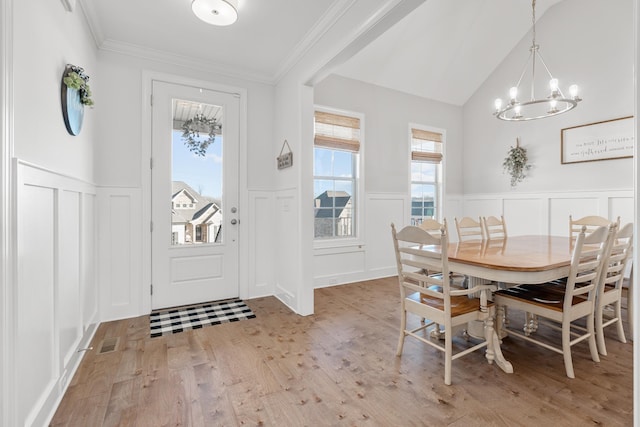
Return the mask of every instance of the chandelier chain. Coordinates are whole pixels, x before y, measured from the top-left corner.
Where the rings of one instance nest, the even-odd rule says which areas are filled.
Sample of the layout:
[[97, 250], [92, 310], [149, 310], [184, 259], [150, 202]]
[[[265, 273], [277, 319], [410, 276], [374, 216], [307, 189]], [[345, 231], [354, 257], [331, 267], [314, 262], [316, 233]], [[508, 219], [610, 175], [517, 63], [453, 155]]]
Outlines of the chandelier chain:
[[533, 35], [532, 46], [535, 46], [536, 44], [536, 29], [535, 22], [536, 24], [535, 15], [535, 10], [536, 0], [532, 0], [532, 29]]

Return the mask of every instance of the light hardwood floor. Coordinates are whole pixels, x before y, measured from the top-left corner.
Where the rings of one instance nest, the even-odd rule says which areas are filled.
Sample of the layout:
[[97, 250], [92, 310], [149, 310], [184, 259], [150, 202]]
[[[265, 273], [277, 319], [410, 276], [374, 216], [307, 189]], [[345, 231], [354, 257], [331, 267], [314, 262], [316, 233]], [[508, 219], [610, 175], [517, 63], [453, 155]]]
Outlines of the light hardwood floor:
[[[167, 337], [149, 338], [148, 316], [101, 324], [93, 341], [94, 351], [87, 353], [52, 421], [53, 426], [409, 426], [584, 426], [589, 425], [632, 426], [633, 394], [632, 343], [623, 344], [612, 338], [616, 331], [609, 327], [607, 342], [608, 356], [597, 363], [592, 362], [586, 342], [573, 347], [575, 379], [566, 378], [562, 356], [515, 338], [505, 339], [502, 347], [515, 372], [507, 375], [494, 365], [488, 365], [480, 350], [453, 362], [452, 386], [443, 385], [443, 354], [409, 337], [402, 358], [394, 356], [399, 333], [399, 293], [396, 277], [315, 290], [315, 316], [298, 317], [272, 296], [247, 301], [257, 318], [180, 333]], [[102, 340], [119, 336], [115, 351], [97, 355]], [[521, 321], [516, 314], [510, 313], [511, 322]]]

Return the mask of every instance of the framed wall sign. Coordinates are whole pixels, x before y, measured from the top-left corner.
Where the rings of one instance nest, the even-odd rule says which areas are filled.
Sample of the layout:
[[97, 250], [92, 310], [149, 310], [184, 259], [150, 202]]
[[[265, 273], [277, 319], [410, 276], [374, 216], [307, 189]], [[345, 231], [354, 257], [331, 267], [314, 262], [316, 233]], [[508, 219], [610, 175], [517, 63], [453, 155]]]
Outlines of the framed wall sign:
[[598, 122], [567, 128], [561, 129], [561, 163], [564, 164], [633, 157], [633, 153], [635, 141], [634, 132], [634, 120], [633, 116]]
[[[287, 140], [285, 140], [282, 147], [280, 154], [277, 158], [277, 166], [279, 170], [291, 167], [293, 164], [293, 154]], [[284, 152], [285, 148], [287, 149], [287, 152]]]

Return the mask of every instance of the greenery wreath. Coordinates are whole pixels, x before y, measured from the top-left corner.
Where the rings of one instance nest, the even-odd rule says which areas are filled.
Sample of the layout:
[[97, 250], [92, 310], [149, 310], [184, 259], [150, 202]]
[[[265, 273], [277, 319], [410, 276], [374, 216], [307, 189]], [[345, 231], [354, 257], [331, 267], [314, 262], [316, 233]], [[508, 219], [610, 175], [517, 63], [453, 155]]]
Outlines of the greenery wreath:
[[91, 98], [92, 94], [89, 85], [88, 86], [89, 76], [85, 72], [83, 68], [75, 65], [69, 65], [70, 70], [67, 75], [63, 78], [63, 81], [67, 87], [78, 90], [80, 97], [80, 102], [84, 105], [89, 106], [93, 106], [94, 102]]
[[[216, 133], [220, 131], [222, 126], [214, 119], [208, 118], [203, 114], [199, 113], [192, 118], [185, 121], [182, 127], [183, 131], [182, 137], [186, 146], [188, 147], [190, 151], [200, 156], [205, 157], [207, 149], [215, 140]], [[208, 138], [204, 140], [200, 140], [200, 132], [202, 131], [208, 133]]]
[[503, 169], [511, 175], [511, 187], [514, 187], [526, 177], [525, 171], [530, 169], [533, 165], [528, 164], [527, 150], [520, 146], [518, 137], [517, 142], [515, 147], [512, 146], [509, 150], [507, 157], [503, 160]]

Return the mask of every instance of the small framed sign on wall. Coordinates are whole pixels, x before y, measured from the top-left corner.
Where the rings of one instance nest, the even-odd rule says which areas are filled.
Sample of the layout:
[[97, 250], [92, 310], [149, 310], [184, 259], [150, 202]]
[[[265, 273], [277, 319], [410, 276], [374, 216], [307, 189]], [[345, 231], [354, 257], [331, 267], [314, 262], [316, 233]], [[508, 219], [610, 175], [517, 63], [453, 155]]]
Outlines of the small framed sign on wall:
[[634, 116], [629, 116], [621, 118], [598, 122], [567, 128], [561, 129], [561, 163], [564, 164], [633, 157], [634, 145]]
[[[283, 146], [282, 146], [280, 154], [277, 158], [277, 166], [279, 170], [291, 167], [293, 163], [293, 154], [287, 140], [284, 140]], [[287, 151], [285, 153], [284, 151], [286, 147]]]

